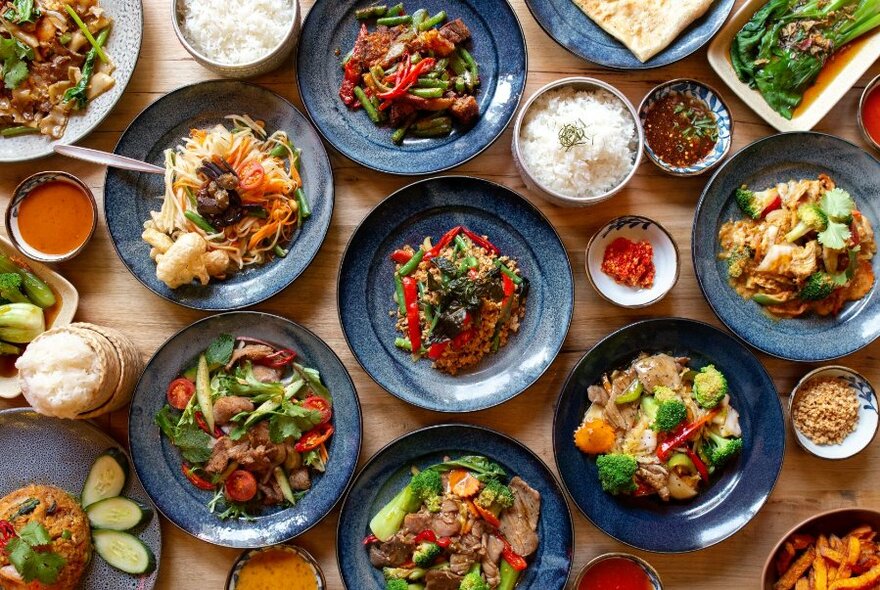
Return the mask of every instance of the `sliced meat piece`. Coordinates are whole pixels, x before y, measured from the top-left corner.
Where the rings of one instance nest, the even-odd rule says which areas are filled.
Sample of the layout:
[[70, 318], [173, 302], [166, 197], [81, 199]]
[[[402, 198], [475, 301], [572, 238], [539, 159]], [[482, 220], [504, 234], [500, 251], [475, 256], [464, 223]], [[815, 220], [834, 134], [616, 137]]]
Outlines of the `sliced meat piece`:
[[[676, 391], [681, 385], [680, 368], [674, 357], [662, 353], [649, 356], [636, 361], [632, 366], [638, 378], [647, 392], [653, 392], [655, 386], [667, 386]], [[631, 381], [624, 384], [625, 388]]]
[[400, 127], [410, 115], [416, 112], [416, 107], [412, 105], [402, 103], [398, 101], [395, 101], [390, 108], [390, 124], [394, 127]]
[[370, 561], [374, 567], [393, 567], [401, 565], [410, 559], [413, 551], [413, 544], [396, 536], [386, 542], [371, 545], [370, 550]]
[[254, 409], [254, 405], [248, 398], [236, 396], [228, 396], [217, 399], [213, 406], [213, 411], [215, 423], [222, 426], [229, 423], [232, 417], [242, 412], [252, 412]]
[[229, 449], [229, 458], [239, 463], [240, 468], [254, 472], [263, 472], [271, 469], [273, 464], [265, 447], [261, 445], [254, 448], [247, 443], [243, 443], [234, 446]]
[[310, 489], [311, 485], [310, 473], [308, 467], [301, 467], [292, 471], [289, 476], [289, 484], [294, 491], [304, 491]]
[[497, 587], [500, 582], [500, 572], [499, 570], [501, 555], [504, 545], [502, 541], [494, 535], [489, 535], [486, 547], [486, 554], [483, 559], [481, 564], [483, 573], [487, 582], [491, 588]]
[[448, 40], [454, 44], [457, 45], [470, 38], [471, 34], [467, 26], [462, 19], [459, 18], [447, 23], [439, 29], [439, 33]]
[[212, 450], [212, 454], [209, 460], [205, 466], [205, 470], [208, 474], [215, 475], [223, 472], [226, 468], [230, 459], [229, 451], [234, 443], [229, 437], [225, 436], [218, 440]]
[[246, 439], [249, 445], [256, 450], [261, 448], [264, 452], [269, 462], [274, 466], [284, 462], [287, 452], [285, 445], [273, 443], [270, 439], [268, 421], [260, 421], [247, 432]]
[[262, 365], [254, 365], [252, 368], [253, 376], [259, 381], [263, 383], [274, 383], [279, 381], [281, 377], [281, 371], [273, 368]]
[[593, 403], [604, 405], [609, 401], [609, 395], [607, 391], [602, 387], [598, 385], [590, 385], [587, 391], [589, 400]]
[[417, 39], [411, 44], [416, 51], [423, 52], [432, 52], [439, 58], [446, 57], [455, 51], [455, 45], [448, 39], [440, 34], [440, 31], [436, 29], [431, 29], [420, 33]]
[[458, 504], [453, 500], [447, 499], [442, 503], [440, 512], [435, 515], [430, 526], [438, 537], [451, 537], [457, 535], [461, 529], [461, 524], [459, 516], [460, 512]]
[[452, 115], [461, 125], [469, 125], [479, 117], [479, 106], [476, 100], [473, 96], [469, 95], [455, 99], [450, 109]]
[[239, 348], [235, 349], [229, 362], [226, 366], [227, 370], [231, 369], [239, 360], [249, 360], [251, 361], [260, 360], [276, 352], [271, 347], [260, 344], [249, 344]]
[[517, 476], [512, 479], [509, 486], [514, 494], [514, 504], [502, 514], [500, 525], [499, 529], [517, 554], [526, 557], [534, 553], [538, 545], [538, 538], [536, 532], [540, 511], [540, 494]]
[[267, 506], [282, 503], [284, 499], [283, 495], [276, 481], [273, 478], [265, 483], [258, 484], [258, 489], [263, 493], [263, 504]]
[[463, 576], [458, 575], [449, 570], [429, 570], [425, 577], [426, 586], [424, 590], [459, 590], [461, 582]]
[[453, 105], [454, 99], [446, 97], [442, 98], [428, 99], [423, 98], [407, 93], [399, 97], [395, 102], [411, 105], [419, 110], [431, 111], [433, 112], [447, 110]]
[[404, 531], [416, 535], [425, 530], [430, 528], [433, 515], [429, 512], [424, 510], [406, 515], [404, 522]]
[[450, 570], [457, 575], [464, 576], [469, 571], [476, 560], [473, 554], [456, 553], [450, 556]]

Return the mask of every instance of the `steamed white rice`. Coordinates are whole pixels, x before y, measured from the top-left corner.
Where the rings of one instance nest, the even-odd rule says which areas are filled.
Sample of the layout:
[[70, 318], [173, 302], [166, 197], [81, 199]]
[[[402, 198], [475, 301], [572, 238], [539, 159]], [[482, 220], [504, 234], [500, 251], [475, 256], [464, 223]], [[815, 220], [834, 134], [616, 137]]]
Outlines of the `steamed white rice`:
[[[524, 117], [520, 132], [520, 144], [523, 163], [536, 181], [544, 187], [570, 197], [589, 197], [599, 195], [618, 186], [630, 172], [634, 164], [638, 146], [635, 122], [625, 104], [612, 94], [604, 90], [576, 90], [570, 87], [560, 87], [546, 92], [533, 103]], [[577, 125], [583, 128], [587, 137], [583, 143], [567, 149], [560, 144], [559, 131], [567, 124]]]

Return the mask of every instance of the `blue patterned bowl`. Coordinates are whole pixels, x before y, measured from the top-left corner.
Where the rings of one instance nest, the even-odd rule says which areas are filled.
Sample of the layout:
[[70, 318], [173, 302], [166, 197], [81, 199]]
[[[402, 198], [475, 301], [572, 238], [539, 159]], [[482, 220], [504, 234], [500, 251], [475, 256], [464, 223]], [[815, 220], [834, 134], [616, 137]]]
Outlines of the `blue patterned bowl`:
[[424, 428], [402, 436], [385, 446], [370, 459], [359, 473], [341, 508], [336, 543], [338, 567], [345, 586], [350, 590], [380, 590], [386, 586], [381, 570], [373, 567], [362, 541], [369, 533], [368, 523], [373, 516], [409, 482], [412, 467], [423, 468], [441, 462], [445, 456], [452, 458], [468, 455], [482, 455], [501, 465], [510, 477], [518, 475], [542, 495], [538, 530], [539, 546], [516, 586], [517, 590], [563, 590], [570, 574], [574, 540], [572, 517], [564, 496], [556, 480], [548, 468], [536, 454], [512, 438], [484, 427], [462, 424], [444, 424]]
[[694, 176], [702, 174], [718, 165], [727, 155], [731, 148], [734, 122], [729, 109], [718, 93], [707, 85], [692, 79], [675, 79], [657, 86], [646, 95], [639, 107], [639, 116], [642, 126], [644, 127], [647, 114], [657, 101], [675, 92], [693, 97], [705, 103], [714, 115], [718, 129], [718, 140], [711, 152], [695, 164], [685, 167], [672, 166], [661, 159], [655, 154], [646, 138], [645, 144], [645, 152], [654, 164], [667, 173], [676, 176]]
[[816, 378], [839, 378], [856, 390], [859, 404], [856, 428], [840, 444], [826, 445], [818, 445], [799, 430], [792, 418], [792, 427], [798, 444], [809, 453], [820, 458], [837, 460], [850, 458], [862, 452], [875, 438], [880, 422], [880, 407], [873, 387], [867, 379], [854, 370], [837, 365], [819, 368], [807, 373], [794, 388], [789, 399], [789, 412], [793, 417], [793, 409], [805, 383]]

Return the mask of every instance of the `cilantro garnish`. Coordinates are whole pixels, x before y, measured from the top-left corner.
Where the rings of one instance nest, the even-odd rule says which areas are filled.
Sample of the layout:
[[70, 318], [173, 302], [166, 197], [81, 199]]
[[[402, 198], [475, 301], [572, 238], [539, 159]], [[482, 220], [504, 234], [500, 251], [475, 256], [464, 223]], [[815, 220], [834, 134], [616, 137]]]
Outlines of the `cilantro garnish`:
[[25, 582], [36, 580], [44, 584], [52, 584], [56, 582], [62, 568], [66, 565], [66, 561], [61, 555], [44, 549], [51, 542], [51, 538], [45, 527], [37, 521], [31, 521], [17, 533], [15, 537], [11, 538], [6, 545], [5, 550], [9, 557], [10, 562]]

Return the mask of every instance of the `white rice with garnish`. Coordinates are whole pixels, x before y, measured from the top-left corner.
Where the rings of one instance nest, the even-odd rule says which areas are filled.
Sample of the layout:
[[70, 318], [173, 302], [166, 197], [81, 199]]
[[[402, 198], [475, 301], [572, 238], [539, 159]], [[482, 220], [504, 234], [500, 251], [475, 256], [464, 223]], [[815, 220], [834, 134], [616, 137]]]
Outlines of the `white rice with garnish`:
[[547, 91], [534, 102], [525, 115], [520, 131], [520, 151], [523, 163], [535, 180], [544, 187], [570, 197], [590, 197], [602, 194], [618, 186], [633, 169], [638, 147], [636, 124], [626, 105], [613, 94], [602, 89], [586, 91], [564, 86]]

